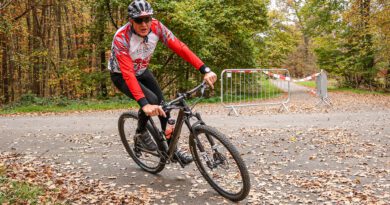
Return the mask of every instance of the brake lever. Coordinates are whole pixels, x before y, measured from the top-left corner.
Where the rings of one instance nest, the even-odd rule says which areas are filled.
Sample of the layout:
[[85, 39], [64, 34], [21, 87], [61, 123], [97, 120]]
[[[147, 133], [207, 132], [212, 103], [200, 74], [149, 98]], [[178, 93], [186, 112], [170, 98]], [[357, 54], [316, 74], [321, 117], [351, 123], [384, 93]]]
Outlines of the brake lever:
[[202, 83], [201, 91], [201, 95], [203, 98], [206, 89], [208, 86], [208, 85], [205, 81]]
[[201, 96], [203, 96], [206, 88], [207, 88], [207, 85], [203, 85], [205, 86], [202, 86], [201, 91]]
[[169, 110], [170, 105], [167, 103], [163, 101], [164, 102], [161, 102], [160, 106], [161, 106], [164, 112], [167, 113]]

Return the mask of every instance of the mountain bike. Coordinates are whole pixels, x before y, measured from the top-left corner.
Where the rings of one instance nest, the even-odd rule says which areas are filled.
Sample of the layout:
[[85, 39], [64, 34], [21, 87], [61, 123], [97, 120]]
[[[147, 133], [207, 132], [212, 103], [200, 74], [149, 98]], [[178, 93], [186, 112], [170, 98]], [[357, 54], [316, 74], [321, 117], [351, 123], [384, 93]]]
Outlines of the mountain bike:
[[134, 136], [137, 127], [138, 113], [133, 111], [126, 112], [121, 115], [118, 122], [119, 133], [123, 144], [130, 157], [134, 160], [136, 164], [149, 173], [156, 174], [162, 171], [166, 164], [174, 163], [178, 163], [184, 168], [185, 166], [175, 154], [176, 150], [184, 123], [185, 123], [189, 131], [189, 147], [197, 167], [200, 172], [205, 179], [219, 194], [228, 199], [234, 201], [239, 201], [244, 199], [248, 194], [250, 190], [250, 177], [246, 165], [234, 145], [220, 132], [216, 129], [207, 125], [202, 119], [199, 113], [192, 111], [196, 103], [191, 107], [186, 102], [195, 92], [200, 91], [203, 98], [206, 86], [204, 82], [186, 93], [178, 93], [177, 98], [167, 103], [163, 103], [162, 108], [167, 113], [175, 109], [179, 110], [174, 130], [171, 136], [169, 144], [163, 131], [159, 130], [151, 117], [146, 126], [147, 130], [154, 140], [158, 147], [157, 151], [150, 151], [143, 148]]

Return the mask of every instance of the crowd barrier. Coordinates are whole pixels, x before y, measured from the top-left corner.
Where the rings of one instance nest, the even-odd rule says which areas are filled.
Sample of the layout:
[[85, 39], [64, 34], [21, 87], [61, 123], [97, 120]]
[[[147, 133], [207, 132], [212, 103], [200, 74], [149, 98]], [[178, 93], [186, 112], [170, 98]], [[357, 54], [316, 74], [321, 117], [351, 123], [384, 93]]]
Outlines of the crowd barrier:
[[232, 111], [238, 116], [237, 108], [243, 107], [263, 105], [281, 105], [281, 109], [288, 110], [287, 105], [290, 99], [290, 82], [283, 80], [271, 77], [264, 72], [290, 77], [288, 69], [227, 69], [222, 71], [221, 76], [221, 103], [227, 108], [231, 109], [229, 115]]
[[327, 87], [327, 77], [326, 72], [322, 71], [301, 79], [291, 79], [288, 69], [224, 69], [221, 74], [221, 102], [225, 107], [230, 109], [229, 115], [232, 111], [238, 116], [237, 109], [241, 107], [264, 105], [281, 105], [280, 110], [288, 110], [287, 104], [289, 103], [291, 94], [290, 82], [301, 82], [313, 80], [316, 80], [316, 90], [307, 88], [309, 92], [318, 96], [321, 100], [316, 104], [324, 103], [329, 106], [332, 104], [328, 96]]

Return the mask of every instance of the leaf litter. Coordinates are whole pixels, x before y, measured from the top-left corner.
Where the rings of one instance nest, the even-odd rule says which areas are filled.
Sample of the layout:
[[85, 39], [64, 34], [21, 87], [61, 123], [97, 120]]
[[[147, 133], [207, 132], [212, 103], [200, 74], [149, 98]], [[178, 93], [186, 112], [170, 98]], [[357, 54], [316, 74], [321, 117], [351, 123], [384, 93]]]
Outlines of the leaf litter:
[[[355, 124], [351, 123], [351, 129], [335, 127], [323, 129], [314, 127], [302, 129], [289, 126], [279, 129], [257, 128], [243, 128], [238, 130], [220, 129], [225, 133], [231, 133], [227, 136], [239, 149], [250, 171], [252, 183], [252, 189], [247, 199], [238, 204], [390, 204], [390, 135], [379, 126], [362, 132], [352, 131], [362, 122], [357, 119]], [[170, 183], [161, 189], [152, 189], [149, 184], [129, 183], [119, 187], [116, 182], [122, 178], [114, 173], [103, 176], [95, 176], [91, 171], [91, 166], [88, 162], [70, 160], [62, 164], [53, 162], [69, 153], [83, 155], [98, 155], [102, 160], [97, 162], [103, 169], [112, 166], [124, 171], [127, 167], [120, 167], [112, 158], [116, 153], [112, 153], [113, 148], [122, 147], [119, 141], [110, 140], [117, 135], [105, 135], [101, 133], [87, 133], [72, 135], [59, 134], [51, 136], [39, 130], [39, 133], [28, 133], [22, 139], [33, 138], [38, 141], [40, 135], [60, 139], [65, 142], [59, 153], [51, 155], [51, 160], [43, 162], [37, 156], [39, 152], [31, 151], [19, 154], [9, 152], [0, 154], [0, 172], [6, 172], [7, 176], [15, 180], [27, 181], [45, 187], [47, 196], [41, 198], [43, 203], [50, 204], [49, 200], [77, 204], [183, 204], [183, 201], [177, 201], [177, 195], [184, 195], [191, 199], [198, 200], [206, 195], [211, 197], [202, 201], [206, 204], [233, 204], [217, 194], [202, 178], [196, 169], [181, 171], [181, 181], [188, 184], [189, 190], [184, 192], [183, 187]], [[378, 110], [390, 108], [390, 98], [386, 96], [366, 96], [361, 100], [356, 100], [355, 94], [331, 93], [333, 108], [313, 108], [313, 102], [299, 102], [290, 106], [290, 113], [346, 112], [364, 110]], [[240, 111], [241, 115], [278, 114], [277, 110], [260, 107]], [[227, 114], [225, 110], [216, 105], [200, 106], [203, 114]], [[135, 178], [136, 172], [128, 172], [124, 177]], [[175, 165], [166, 169], [179, 171]], [[123, 151], [117, 157], [124, 157]], [[161, 183], [160, 179], [153, 183]]]

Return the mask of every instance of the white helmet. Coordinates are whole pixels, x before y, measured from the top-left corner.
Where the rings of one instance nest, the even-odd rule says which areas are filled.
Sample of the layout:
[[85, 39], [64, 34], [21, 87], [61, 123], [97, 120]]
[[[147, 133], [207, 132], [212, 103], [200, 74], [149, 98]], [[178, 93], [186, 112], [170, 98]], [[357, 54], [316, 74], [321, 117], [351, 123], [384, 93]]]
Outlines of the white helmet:
[[134, 19], [135, 18], [146, 16], [150, 16], [153, 15], [153, 10], [151, 6], [147, 1], [141, 0], [134, 0], [128, 7], [128, 13], [129, 17]]

